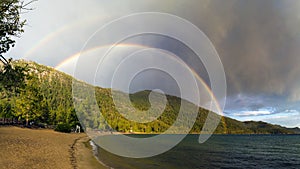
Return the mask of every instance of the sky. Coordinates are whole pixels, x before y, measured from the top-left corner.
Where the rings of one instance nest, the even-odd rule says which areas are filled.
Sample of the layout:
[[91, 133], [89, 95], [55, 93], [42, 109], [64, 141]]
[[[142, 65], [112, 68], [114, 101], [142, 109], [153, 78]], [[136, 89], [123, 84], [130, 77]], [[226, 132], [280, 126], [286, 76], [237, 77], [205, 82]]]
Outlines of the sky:
[[[300, 28], [300, 1], [284, 0], [250, 0], [191, 0], [187, 1], [177, 0], [145, 0], [141, 1], [135, 0], [50, 0], [40, 0], [30, 5], [35, 9], [22, 15], [27, 21], [25, 31], [17, 41], [15, 48], [11, 49], [5, 56], [14, 58], [31, 60], [46, 65], [54, 67], [60, 65], [59, 69], [71, 74], [76, 60], [69, 60], [68, 65], [64, 61], [80, 52], [96, 30], [115, 19], [131, 14], [141, 12], [160, 12], [172, 14], [185, 19], [198, 27], [211, 41], [219, 55], [226, 75], [227, 93], [224, 115], [243, 121], [251, 120], [268, 122], [289, 127], [300, 127]], [[130, 42], [168, 50], [176, 54], [187, 54], [181, 57], [182, 61], [193, 53], [183, 47], [177, 50], [173, 47], [181, 45], [167, 38], [152, 36], [138, 37]], [[191, 64], [195, 61], [190, 61], [190, 66], [200, 74], [206, 83], [210, 84], [205, 67], [200, 64]], [[174, 82], [170, 77], [163, 86], [167, 90], [177, 90], [179, 86], [167, 87]], [[163, 83], [159, 75], [155, 81]], [[124, 47], [118, 47], [117, 52], [122, 52]], [[149, 78], [155, 74], [147, 73]], [[139, 81], [145, 81], [145, 77]], [[131, 46], [130, 49], [137, 48]], [[158, 84], [154, 83], [152, 87]]]

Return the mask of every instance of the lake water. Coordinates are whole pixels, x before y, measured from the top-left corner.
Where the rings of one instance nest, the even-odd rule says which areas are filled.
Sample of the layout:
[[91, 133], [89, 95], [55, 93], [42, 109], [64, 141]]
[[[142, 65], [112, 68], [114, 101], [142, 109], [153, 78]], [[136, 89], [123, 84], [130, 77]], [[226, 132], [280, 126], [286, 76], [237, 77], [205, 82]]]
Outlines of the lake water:
[[[99, 149], [99, 160], [100, 160], [107, 165], [117, 169], [153, 169], [165, 169], [169, 168], [174, 169], [179, 169], [183, 168], [187, 169], [204, 168], [300, 168], [300, 135], [214, 135], [206, 142], [202, 144], [197, 143], [198, 135], [188, 135], [181, 143], [169, 151], [163, 154], [154, 157], [142, 159], [135, 159], [120, 157], [107, 152], [100, 148]], [[144, 136], [135, 136], [138, 137], [146, 137]]]

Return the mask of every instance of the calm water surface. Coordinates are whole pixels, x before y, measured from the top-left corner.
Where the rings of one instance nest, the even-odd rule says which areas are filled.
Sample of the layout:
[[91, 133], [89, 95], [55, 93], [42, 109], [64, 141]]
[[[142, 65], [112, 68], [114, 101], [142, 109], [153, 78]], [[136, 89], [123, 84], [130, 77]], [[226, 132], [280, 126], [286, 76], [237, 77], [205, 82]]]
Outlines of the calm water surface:
[[[300, 169], [300, 135], [213, 135], [208, 141], [203, 144], [197, 143], [198, 135], [188, 135], [181, 143], [166, 153], [154, 157], [142, 159], [135, 159], [120, 157], [107, 152], [100, 148], [99, 149], [99, 159], [107, 165], [117, 169], [158, 169], [164, 169], [169, 168], [174, 169], [185, 168], [189, 169], [202, 168], [296, 168]], [[138, 137], [146, 137], [144, 136], [135, 136]]]

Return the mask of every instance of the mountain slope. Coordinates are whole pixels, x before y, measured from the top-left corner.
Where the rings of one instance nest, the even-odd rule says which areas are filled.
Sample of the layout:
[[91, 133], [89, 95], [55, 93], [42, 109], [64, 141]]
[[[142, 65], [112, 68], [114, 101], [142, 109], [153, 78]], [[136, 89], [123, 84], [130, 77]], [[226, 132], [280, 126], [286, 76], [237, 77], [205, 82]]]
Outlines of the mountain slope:
[[[78, 121], [73, 103], [72, 88], [72, 77], [56, 70], [33, 62], [20, 61], [16, 61], [12, 64], [27, 67], [28, 73], [32, 76], [26, 82], [26, 87], [20, 94], [11, 98], [5, 98], [0, 100], [0, 117], [14, 117], [20, 119], [28, 118], [32, 121], [54, 125], [61, 123], [68, 123], [74, 126]], [[111, 90], [98, 87], [95, 88], [96, 99], [100, 110], [103, 115], [102, 117], [94, 108], [90, 106], [93, 101], [90, 97], [79, 101], [76, 109], [86, 125], [92, 128], [105, 129], [109, 130], [108, 124], [116, 130], [122, 132], [129, 132], [129, 131], [145, 133], [159, 133], [168, 129], [176, 120], [180, 107], [181, 99], [173, 96], [167, 96], [168, 101], [163, 113], [154, 121], [147, 123], [138, 123], [129, 121], [121, 115], [115, 107], [112, 95]], [[227, 117], [223, 117], [215, 132], [218, 134], [295, 134], [300, 133], [299, 128], [290, 129], [276, 125], [273, 125], [262, 122], [241, 122]], [[127, 112], [134, 115], [144, 110], [148, 110], [150, 106], [148, 98], [150, 91], [143, 91], [129, 95], [134, 108], [122, 104]], [[209, 111], [199, 108], [198, 117], [190, 133], [199, 133], [204, 124]], [[83, 86], [92, 86], [81, 82], [77, 81], [75, 82]], [[83, 87], [80, 92], [85, 92]], [[125, 93], [119, 92], [120, 96]]]

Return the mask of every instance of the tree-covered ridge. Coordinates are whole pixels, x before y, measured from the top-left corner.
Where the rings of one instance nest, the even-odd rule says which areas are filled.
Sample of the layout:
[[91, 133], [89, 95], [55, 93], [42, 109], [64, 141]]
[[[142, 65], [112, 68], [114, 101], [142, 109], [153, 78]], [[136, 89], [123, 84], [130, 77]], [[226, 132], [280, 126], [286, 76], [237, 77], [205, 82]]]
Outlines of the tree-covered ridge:
[[[94, 87], [83, 82], [75, 80], [74, 82], [82, 86], [76, 89], [78, 93], [86, 94], [86, 92], [94, 93], [96, 97], [97, 107], [93, 107], [95, 100], [89, 97], [85, 98], [73, 98], [72, 92], [72, 86], [73, 78], [50, 67], [43, 66], [33, 62], [19, 61], [14, 61], [11, 65], [24, 68], [26, 76], [25, 86], [20, 88], [20, 92], [15, 94], [6, 95], [0, 99], [0, 117], [10, 117], [22, 120], [28, 119], [37, 123], [42, 123], [52, 125], [56, 125], [60, 123], [69, 124], [73, 126], [79, 123], [76, 114], [77, 110], [79, 117], [86, 126], [95, 129], [110, 130], [110, 126], [114, 129], [121, 132], [158, 133], [164, 132], [174, 123], [177, 118], [181, 104], [181, 99], [173, 96], [167, 96], [167, 104], [162, 114], [154, 121], [147, 123], [137, 123], [128, 120], [119, 113], [114, 104], [112, 96], [111, 90], [98, 87]], [[223, 117], [215, 132], [219, 134], [290, 134], [299, 133], [299, 129], [290, 129], [261, 122], [241, 122], [227, 117]], [[136, 114], [142, 111], [149, 109], [150, 105], [148, 98], [150, 91], [142, 91], [134, 94], [130, 94], [130, 99], [135, 108], [126, 106], [126, 104], [122, 104], [123, 113], [129, 113]], [[190, 133], [199, 133], [204, 125], [207, 116], [209, 112], [205, 109], [199, 108], [197, 119]], [[6, 88], [2, 87], [1, 96], [5, 93], [11, 93]], [[121, 92], [113, 91], [121, 95], [126, 95]], [[76, 112], [73, 103], [76, 102]], [[92, 92], [86, 88], [93, 88]], [[186, 120], [189, 119], [187, 114]], [[181, 128], [179, 124], [178, 130]]]
[[[72, 77], [56, 71], [55, 69], [49, 67], [43, 66], [37, 64], [32, 62], [20, 61], [16, 61], [11, 64], [16, 67], [18, 66], [26, 68], [26, 76], [28, 77], [26, 80], [26, 85], [17, 95], [13, 95], [10, 97], [2, 98], [0, 104], [0, 116], [5, 117], [13, 117], [24, 120], [27, 118], [32, 121], [54, 125], [60, 122], [67, 123], [71, 123], [76, 121], [75, 111], [73, 107], [72, 96], [72, 90], [71, 86], [72, 82]], [[5, 87], [2, 92], [7, 92]]]

